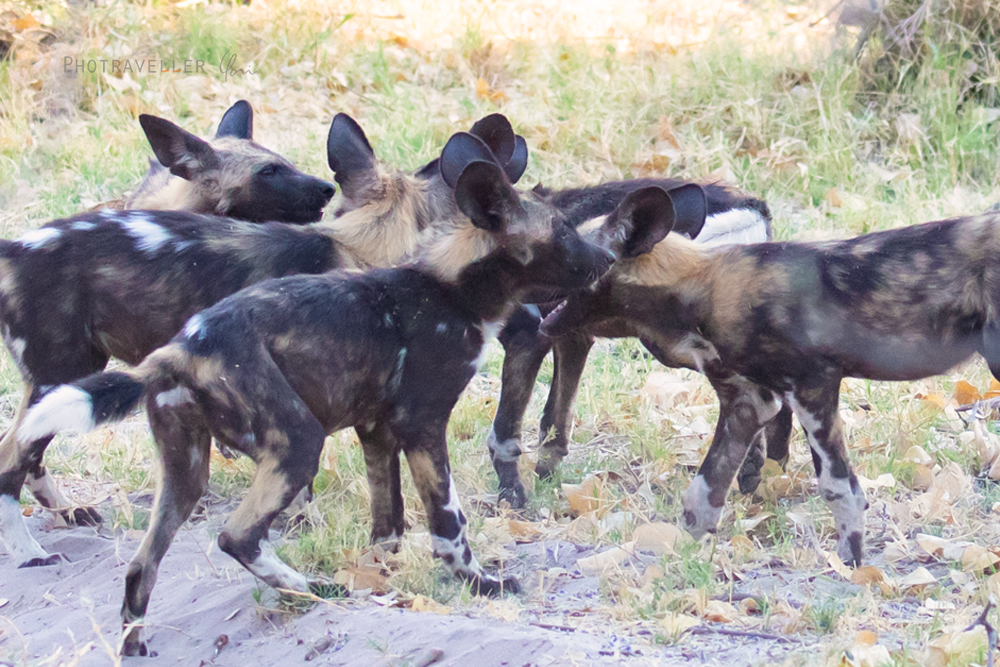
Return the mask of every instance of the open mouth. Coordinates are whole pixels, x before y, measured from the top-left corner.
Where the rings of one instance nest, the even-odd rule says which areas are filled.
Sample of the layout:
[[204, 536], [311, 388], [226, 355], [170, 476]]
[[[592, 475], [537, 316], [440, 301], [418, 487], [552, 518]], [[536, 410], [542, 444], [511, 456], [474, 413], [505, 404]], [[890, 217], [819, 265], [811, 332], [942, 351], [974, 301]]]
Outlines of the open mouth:
[[543, 319], [540, 325], [540, 332], [546, 336], [555, 337], [563, 335], [576, 327], [582, 316], [583, 310], [580, 300], [571, 298], [561, 302]]

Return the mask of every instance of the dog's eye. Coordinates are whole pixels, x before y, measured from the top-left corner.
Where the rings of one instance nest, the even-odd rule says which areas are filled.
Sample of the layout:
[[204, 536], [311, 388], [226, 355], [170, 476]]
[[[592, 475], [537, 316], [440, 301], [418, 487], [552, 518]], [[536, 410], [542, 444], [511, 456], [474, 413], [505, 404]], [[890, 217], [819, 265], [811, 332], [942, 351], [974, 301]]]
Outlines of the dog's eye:
[[258, 171], [258, 175], [267, 177], [276, 175], [280, 169], [280, 165], [268, 164], [263, 167]]

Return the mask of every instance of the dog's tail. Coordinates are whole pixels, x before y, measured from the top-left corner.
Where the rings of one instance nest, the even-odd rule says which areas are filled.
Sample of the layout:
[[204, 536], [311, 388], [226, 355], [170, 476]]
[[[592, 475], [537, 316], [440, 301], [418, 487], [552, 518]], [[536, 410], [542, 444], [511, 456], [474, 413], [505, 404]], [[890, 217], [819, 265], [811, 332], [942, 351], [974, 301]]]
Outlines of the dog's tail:
[[87, 433], [102, 424], [123, 420], [146, 395], [148, 387], [155, 381], [169, 376], [181, 376], [188, 354], [178, 344], [172, 343], [150, 354], [137, 368], [122, 372], [116, 371], [95, 373], [74, 383], [62, 385], [51, 391], [29, 409], [18, 428], [17, 439], [24, 444], [64, 431]]

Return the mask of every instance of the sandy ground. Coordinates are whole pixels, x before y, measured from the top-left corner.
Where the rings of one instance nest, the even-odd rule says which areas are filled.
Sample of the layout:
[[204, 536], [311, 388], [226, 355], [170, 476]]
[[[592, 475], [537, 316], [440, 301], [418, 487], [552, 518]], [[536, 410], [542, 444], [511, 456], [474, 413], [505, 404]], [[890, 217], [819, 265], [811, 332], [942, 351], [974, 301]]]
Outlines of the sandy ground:
[[[241, 665], [276, 665], [304, 661], [333, 665], [460, 665], [495, 666], [592, 665], [769, 664], [805, 647], [802, 643], [744, 640], [735, 642], [725, 636], [701, 637], [673, 646], [656, 645], [635, 633], [615, 634], [610, 625], [572, 629], [590, 607], [602, 603], [598, 577], [580, 575], [576, 561], [595, 552], [593, 548], [552, 540], [517, 546], [523, 581], [537, 588], [536, 568], [566, 567], [567, 573], [515, 623], [477, 615], [440, 615], [379, 606], [372, 598], [320, 604], [300, 615], [269, 611], [255, 600], [255, 580], [215, 546], [213, 538], [224, 516], [214, 510], [208, 520], [184, 526], [164, 560], [147, 617], [147, 643], [157, 658], [129, 658], [127, 664]], [[127, 564], [141, 537], [139, 530], [113, 534], [106, 528], [53, 529], [52, 517], [37, 511], [27, 520], [34, 535], [47, 550], [64, 554], [70, 561], [45, 568], [15, 569], [6, 553], [0, 556], [0, 665], [115, 665], [114, 648], [118, 638], [119, 613]]]

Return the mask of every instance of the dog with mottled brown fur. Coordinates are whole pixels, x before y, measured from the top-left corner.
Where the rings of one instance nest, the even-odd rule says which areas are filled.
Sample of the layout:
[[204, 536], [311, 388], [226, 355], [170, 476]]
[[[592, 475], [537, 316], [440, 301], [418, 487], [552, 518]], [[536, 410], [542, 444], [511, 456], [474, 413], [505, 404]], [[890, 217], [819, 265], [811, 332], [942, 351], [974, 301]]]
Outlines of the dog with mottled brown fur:
[[124, 205], [126, 210], [180, 210], [258, 222], [272, 221], [299, 224], [315, 222], [322, 218], [324, 208], [334, 195], [334, 185], [302, 173], [290, 161], [253, 141], [253, 112], [250, 104], [241, 99], [226, 111], [213, 139], [203, 140], [165, 119], [146, 114], [139, 115], [140, 124], [156, 156], [141, 184]]
[[[449, 467], [446, 432], [450, 412], [481, 361], [488, 338], [500, 328], [522, 296], [538, 289], [562, 291], [583, 288], [604, 274], [614, 261], [610, 253], [582, 240], [553, 206], [532, 195], [518, 195], [488, 147], [470, 134], [458, 133], [446, 144], [439, 161], [440, 176], [454, 192], [455, 211], [434, 226], [411, 265], [350, 275], [341, 272], [269, 280], [235, 294], [191, 318], [170, 344], [153, 353], [135, 371], [101, 373], [53, 390], [28, 412], [18, 429], [18, 442], [31, 443], [65, 429], [84, 431], [121, 418], [144, 397], [162, 465], [150, 527], [128, 571], [123, 609], [123, 654], [147, 654], [139, 633], [159, 564], [180, 524], [187, 518], [208, 483], [209, 444], [212, 436], [253, 458], [258, 467], [248, 493], [219, 535], [219, 547], [272, 587], [308, 592], [310, 582], [276, 558], [267, 541], [269, 523], [315, 475], [326, 434], [351, 426], [356, 429], [364, 451], [371, 489], [374, 542], [395, 541], [405, 530], [398, 455], [404, 453], [428, 517], [435, 554], [479, 594], [518, 589], [515, 578], [486, 575], [472, 554], [466, 536], [466, 521]], [[627, 197], [616, 220], [623, 226], [661, 209], [662, 190]]]
[[[0, 332], [24, 379], [25, 391], [12, 428], [0, 440], [0, 535], [19, 567], [53, 564], [60, 556], [46, 553], [28, 532], [15, 508], [25, 483], [43, 506], [61, 512], [69, 522], [91, 524], [101, 521], [93, 508], [70, 506], [42, 463], [50, 438], [18, 444], [12, 434], [27, 409], [54, 385], [70, 382], [102, 369], [112, 356], [134, 365], [171, 338], [192, 315], [245, 287], [267, 279], [294, 274], [315, 274], [339, 268], [364, 268], [397, 263], [412, 253], [435, 221], [449, 216], [455, 207], [452, 191], [434, 168], [416, 174], [387, 170], [379, 164], [362, 130], [352, 118], [340, 113], [332, 122], [328, 139], [328, 161], [350, 202], [335, 220], [302, 227], [269, 222], [260, 224], [182, 212], [105, 210], [56, 221], [12, 241], [0, 241]], [[506, 119], [493, 114], [472, 127], [490, 141], [491, 149], [508, 159], [506, 167], [520, 173], [510, 162], [518, 144]]]
[[[642, 336], [654, 343], [667, 364], [697, 369], [707, 375], [720, 397], [720, 416], [710, 450], [684, 498], [684, 520], [694, 535], [715, 531], [728, 488], [753, 438], [778, 411], [781, 396], [791, 405], [807, 435], [822, 496], [833, 512], [841, 559], [856, 564], [862, 561], [867, 501], [849, 462], [838, 407], [841, 378], [854, 377], [878, 380], [914, 380], [942, 373], [977, 353], [985, 358], [994, 377], [1000, 376], [1000, 215], [945, 220], [864, 235], [850, 240], [812, 243], [785, 242], [714, 248], [700, 247], [661, 228], [652, 234], [665, 238], [646, 252], [621, 260], [597, 288], [574, 295], [543, 321], [543, 332], [557, 336], [586, 325], [612, 334]], [[609, 232], [604, 235], [611, 246], [620, 242]]]

